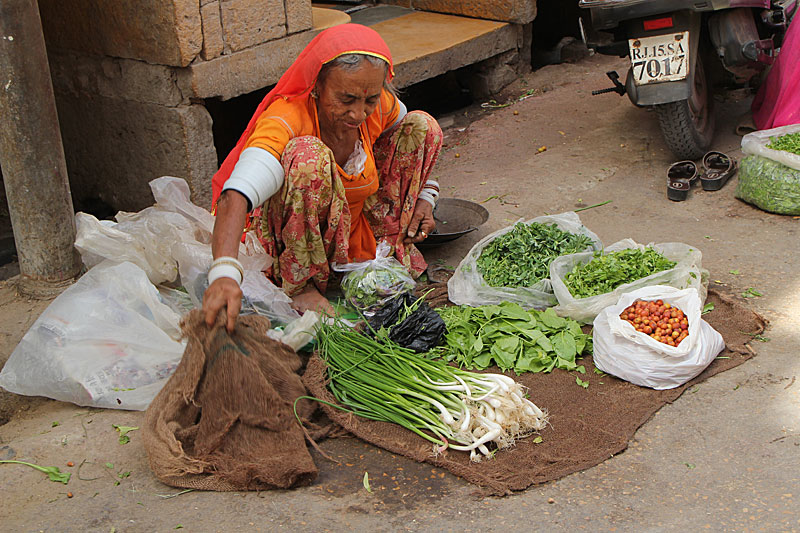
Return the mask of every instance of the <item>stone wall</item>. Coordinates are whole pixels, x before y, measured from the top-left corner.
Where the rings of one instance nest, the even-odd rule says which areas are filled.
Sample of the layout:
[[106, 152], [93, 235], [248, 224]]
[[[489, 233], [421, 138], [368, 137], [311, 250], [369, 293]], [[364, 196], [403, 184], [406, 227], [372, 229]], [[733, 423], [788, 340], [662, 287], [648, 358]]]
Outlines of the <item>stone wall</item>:
[[[195, 204], [210, 208], [210, 180], [218, 165], [210, 115], [203, 105], [204, 98], [225, 98], [259, 89], [275, 81], [313, 36], [311, 0], [64, 0], [39, 0], [73, 197], [76, 206], [99, 199], [117, 210], [139, 210], [153, 203], [148, 182], [165, 174], [187, 179]], [[273, 74], [264, 76], [264, 66]]]
[[48, 46], [106, 56], [141, 60], [151, 63], [170, 66], [185, 67], [197, 59], [211, 59], [227, 53], [231, 53], [294, 33], [310, 30], [312, 23], [311, 0], [157, 0], [38, 0], [43, 27]]

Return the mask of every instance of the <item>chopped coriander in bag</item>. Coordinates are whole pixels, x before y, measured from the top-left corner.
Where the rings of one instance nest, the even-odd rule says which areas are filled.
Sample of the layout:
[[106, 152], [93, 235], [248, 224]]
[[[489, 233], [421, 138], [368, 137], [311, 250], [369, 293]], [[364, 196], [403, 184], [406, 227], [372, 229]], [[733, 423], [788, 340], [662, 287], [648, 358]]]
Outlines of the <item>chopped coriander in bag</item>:
[[[702, 254], [697, 248], [681, 243], [668, 243], [641, 245], [630, 239], [624, 239], [606, 248], [601, 252], [588, 252], [563, 256], [552, 262], [550, 269], [550, 279], [559, 304], [554, 310], [561, 316], [568, 317], [582, 323], [589, 323], [606, 307], [616, 304], [622, 295], [644, 287], [655, 285], [666, 285], [679, 289], [696, 288], [703, 303], [706, 297], [708, 280], [708, 272], [702, 268]], [[584, 266], [595, 260], [599, 264], [604, 256], [611, 259], [588, 269]]]

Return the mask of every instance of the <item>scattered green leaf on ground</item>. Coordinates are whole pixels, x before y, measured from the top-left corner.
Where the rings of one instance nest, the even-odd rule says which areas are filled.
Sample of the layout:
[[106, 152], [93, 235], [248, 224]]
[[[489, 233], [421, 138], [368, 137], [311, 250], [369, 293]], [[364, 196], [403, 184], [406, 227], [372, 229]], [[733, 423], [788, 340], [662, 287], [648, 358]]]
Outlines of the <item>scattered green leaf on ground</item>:
[[702, 315], [709, 313], [715, 309], [715, 305], [712, 303], [709, 303], [705, 304], [702, 310]]
[[684, 463], [687, 468], [692, 469], [696, 468], [696, 465], [692, 463], [687, 463], [689, 462], [685, 463]]
[[576, 377], [576, 383], [582, 387], [584, 388], [588, 388], [590, 382], [581, 380], [579, 377]]
[[752, 287], [747, 288], [742, 294], [742, 297], [746, 298], [759, 297], [764, 296], [759, 291]]
[[118, 431], [120, 435], [119, 436], [119, 442], [121, 445], [130, 442], [130, 438], [128, 435], [129, 432], [140, 429], [137, 427], [125, 426], [114, 424], [111, 426]]
[[51, 423], [51, 427], [56, 427], [60, 425], [60, 422], [56, 421], [54, 421]]
[[371, 493], [372, 491], [371, 487], [370, 486], [368, 472], [365, 471], [363, 479], [363, 485], [367, 492]]
[[0, 464], [21, 464], [35, 469], [48, 475], [49, 479], [54, 482], [60, 482], [66, 484], [70, 481], [71, 473], [65, 472], [61, 472], [58, 467], [53, 466], [49, 467], [45, 467], [27, 462], [15, 460], [0, 460]]
[[740, 273], [741, 272], [737, 269], [734, 269], [729, 271], [729, 273], [733, 275], [739, 275]]
[[108, 462], [106, 463], [105, 464], [106, 468], [113, 469], [115, 464]]
[[534, 438], [532, 442], [536, 444], [544, 442], [541, 436], [538, 436]]

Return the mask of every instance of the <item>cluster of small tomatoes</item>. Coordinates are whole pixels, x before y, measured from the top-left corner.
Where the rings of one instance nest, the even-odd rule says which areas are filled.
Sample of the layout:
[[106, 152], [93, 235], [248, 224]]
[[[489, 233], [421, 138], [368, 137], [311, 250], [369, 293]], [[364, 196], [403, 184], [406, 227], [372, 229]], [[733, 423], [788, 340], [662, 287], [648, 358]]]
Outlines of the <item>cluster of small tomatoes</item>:
[[683, 311], [661, 300], [651, 301], [637, 300], [620, 314], [620, 318], [630, 323], [637, 331], [647, 334], [655, 340], [672, 346], [676, 346], [689, 335], [688, 320]]

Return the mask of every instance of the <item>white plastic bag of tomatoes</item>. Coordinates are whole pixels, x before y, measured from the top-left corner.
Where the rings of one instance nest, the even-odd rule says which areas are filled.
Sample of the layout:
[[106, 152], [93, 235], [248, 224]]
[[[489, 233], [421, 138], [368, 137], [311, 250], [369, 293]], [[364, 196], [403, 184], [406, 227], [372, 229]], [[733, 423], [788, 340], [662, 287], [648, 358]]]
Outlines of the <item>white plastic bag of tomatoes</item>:
[[[681, 289], [657, 285], [639, 289], [621, 296], [617, 303], [604, 309], [593, 322], [594, 364], [598, 369], [634, 384], [660, 390], [673, 388], [682, 385], [703, 371], [725, 347], [723, 337], [701, 318], [703, 304], [698, 292], [695, 288]], [[683, 312], [688, 320], [688, 335], [674, 347], [655, 339], [646, 333], [638, 331], [627, 321], [619, 316], [638, 300], [651, 301], [661, 301]]]

